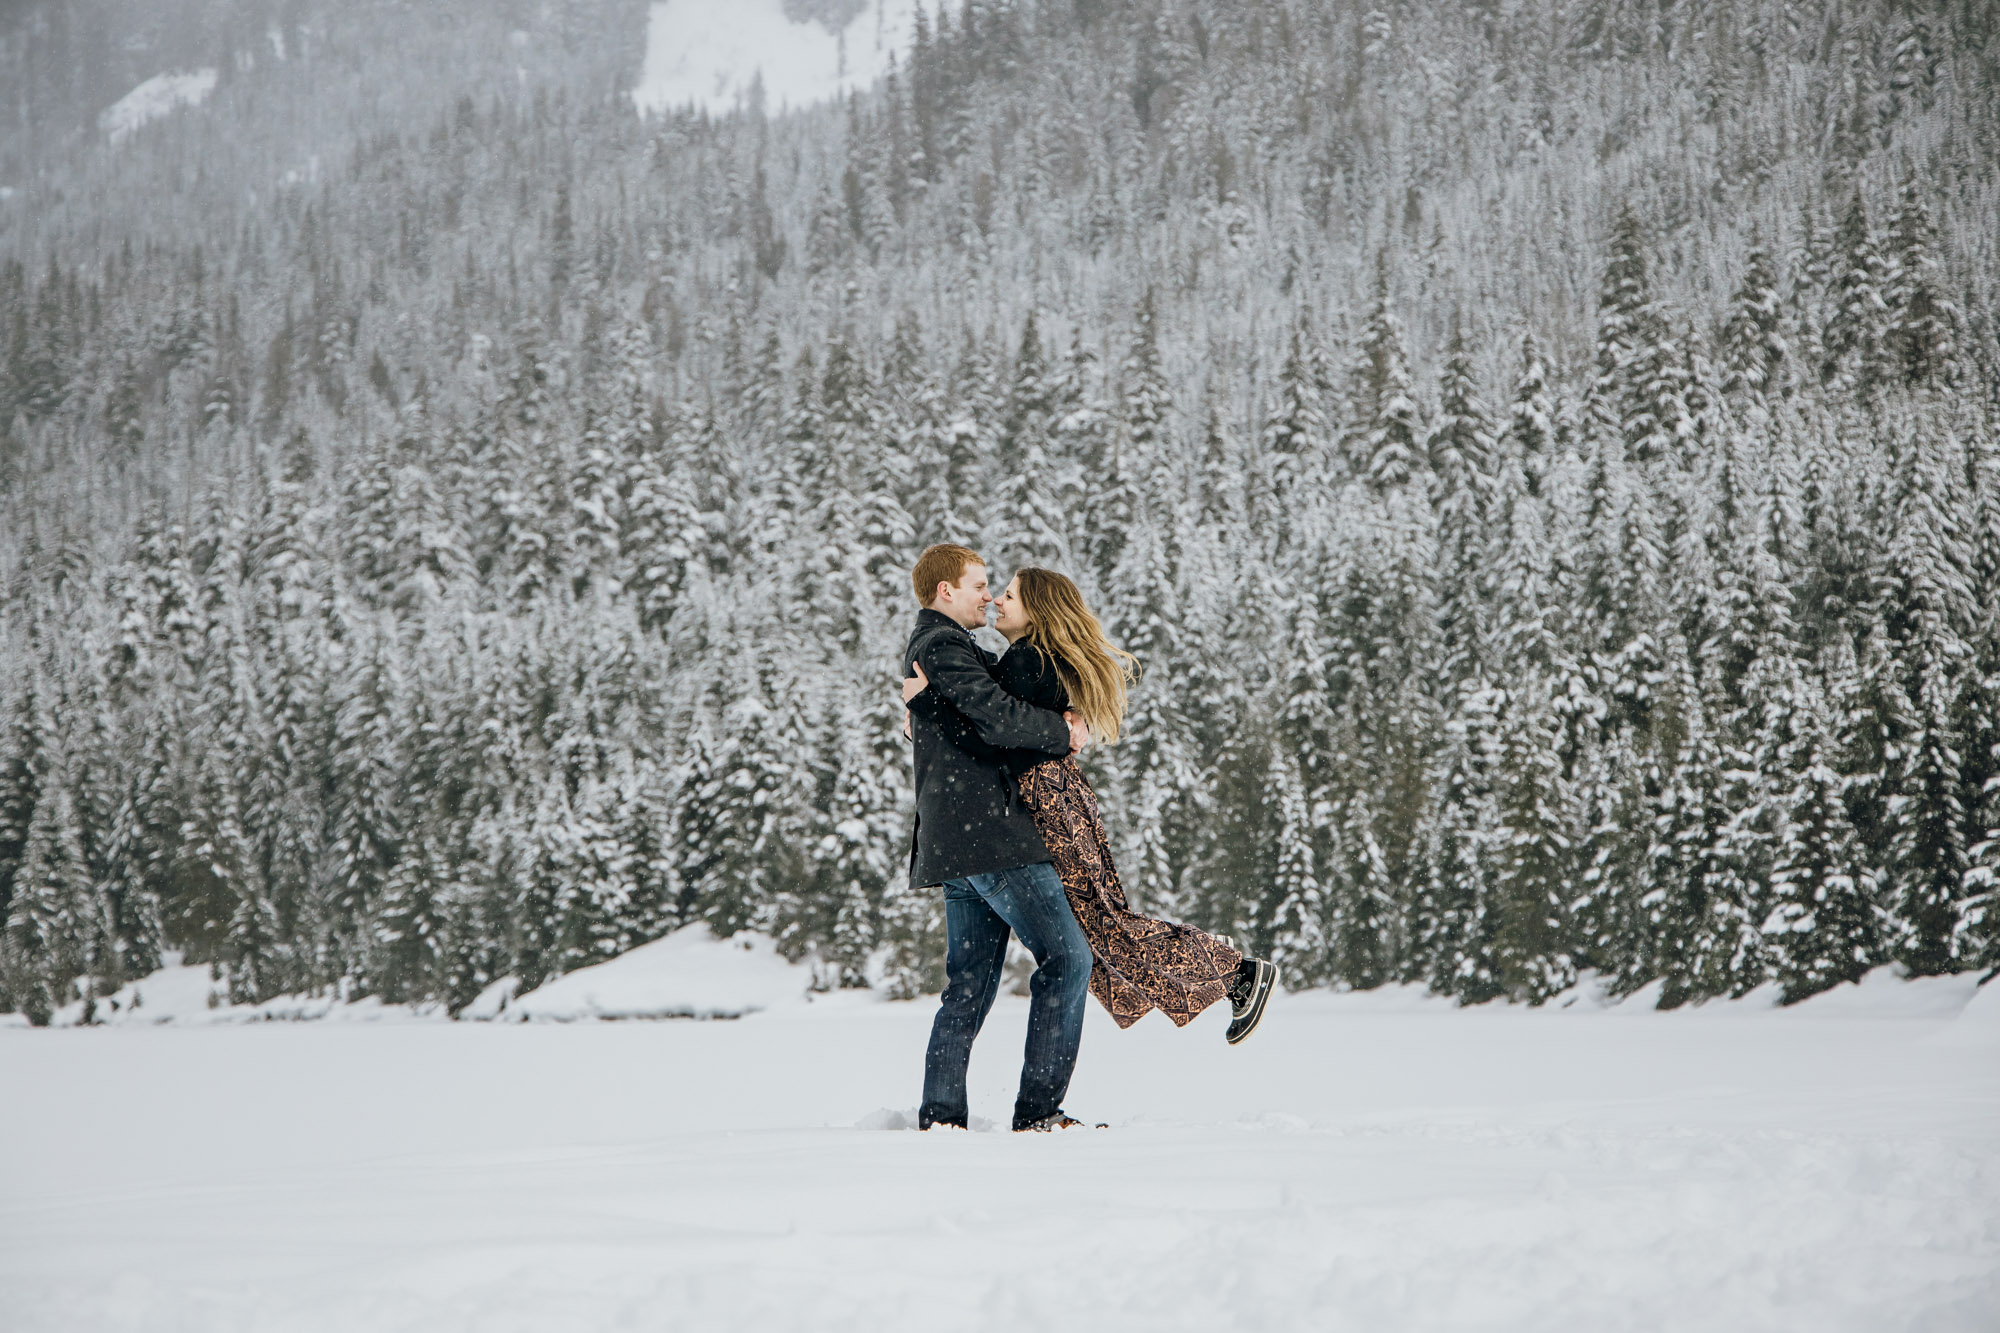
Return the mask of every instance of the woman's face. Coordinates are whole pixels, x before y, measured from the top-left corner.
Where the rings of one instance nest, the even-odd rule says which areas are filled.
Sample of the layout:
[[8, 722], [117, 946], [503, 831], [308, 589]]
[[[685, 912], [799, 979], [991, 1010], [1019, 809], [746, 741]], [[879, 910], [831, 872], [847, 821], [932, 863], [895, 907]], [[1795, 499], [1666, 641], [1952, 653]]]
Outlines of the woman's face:
[[1017, 575], [995, 602], [996, 615], [994, 627], [1011, 642], [1026, 632], [1028, 619], [1020, 597], [1019, 579]]

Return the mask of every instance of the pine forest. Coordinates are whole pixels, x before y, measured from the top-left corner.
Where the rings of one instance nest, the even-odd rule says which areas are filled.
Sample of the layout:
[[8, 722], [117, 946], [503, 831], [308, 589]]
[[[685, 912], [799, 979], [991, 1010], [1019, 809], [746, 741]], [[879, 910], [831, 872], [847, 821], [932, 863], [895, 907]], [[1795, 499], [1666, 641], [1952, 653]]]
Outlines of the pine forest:
[[[1775, 983], [1794, 1001], [1893, 962], [1924, 975], [2000, 965], [2000, 16], [1986, 0], [961, 0], [920, 6], [904, 59], [870, 92], [798, 110], [770, 89], [729, 114], [634, 109], [648, 7], [630, 0], [28, 0], [0, 16], [0, 1007], [41, 1022], [182, 954], [246, 1001], [306, 992], [463, 1007], [499, 977], [531, 985], [693, 923], [768, 933], [827, 985], [918, 995], [943, 980], [939, 893], [906, 884], [912, 780], [898, 688], [916, 552], [946, 539], [983, 551], [997, 583], [1029, 563], [1068, 571], [1142, 669], [1122, 740], [1086, 753], [1135, 900], [1269, 951], [1292, 988], [1417, 982], [1462, 1000], [1540, 1002], [1588, 975], [1671, 1007]], [[103, 109], [152, 73], [214, 69], [203, 104], [107, 131]]]

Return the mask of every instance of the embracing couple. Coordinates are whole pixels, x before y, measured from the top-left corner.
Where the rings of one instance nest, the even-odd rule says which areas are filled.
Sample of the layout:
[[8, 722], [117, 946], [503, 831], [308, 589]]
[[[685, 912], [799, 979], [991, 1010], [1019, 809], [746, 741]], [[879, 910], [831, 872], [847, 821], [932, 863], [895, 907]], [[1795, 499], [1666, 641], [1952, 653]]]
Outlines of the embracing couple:
[[[997, 995], [1010, 931], [1035, 958], [1026, 1054], [1012, 1128], [1042, 1131], [1079, 1126], [1061, 1107], [1079, 1048], [1086, 994], [1094, 995], [1122, 1029], [1157, 1007], [1180, 1027], [1221, 998], [1232, 1002], [1228, 1042], [1242, 1041], [1259, 1023], [1277, 973], [1270, 962], [1247, 957], [1227, 938], [1137, 914], [1127, 906], [1092, 789], [1073, 756], [1092, 740], [1115, 741], [1125, 706], [1131, 656], [1110, 644], [1070, 578], [1047, 570], [1025, 567], [996, 600], [982, 558], [963, 545], [928, 547], [912, 572], [920, 612], [905, 654], [906, 728], [914, 743], [916, 825], [910, 870], [912, 886], [943, 885], [947, 934], [946, 985], [928, 1046], [920, 1127], [968, 1125], [966, 1078], [972, 1044]], [[969, 632], [986, 625], [995, 606], [994, 626], [1011, 645], [996, 661]]]

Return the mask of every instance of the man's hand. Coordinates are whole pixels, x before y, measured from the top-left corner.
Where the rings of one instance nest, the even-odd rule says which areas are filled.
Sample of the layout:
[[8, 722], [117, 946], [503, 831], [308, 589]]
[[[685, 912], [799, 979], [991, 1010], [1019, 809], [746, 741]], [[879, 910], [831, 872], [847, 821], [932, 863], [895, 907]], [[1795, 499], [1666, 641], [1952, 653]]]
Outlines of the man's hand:
[[911, 662], [913, 676], [905, 679], [902, 683], [902, 698], [906, 704], [929, 686], [929, 681], [919, 663]]
[[1073, 709], [1064, 712], [1064, 718], [1069, 727], [1071, 754], [1080, 753], [1090, 742], [1090, 734], [1088, 724]]

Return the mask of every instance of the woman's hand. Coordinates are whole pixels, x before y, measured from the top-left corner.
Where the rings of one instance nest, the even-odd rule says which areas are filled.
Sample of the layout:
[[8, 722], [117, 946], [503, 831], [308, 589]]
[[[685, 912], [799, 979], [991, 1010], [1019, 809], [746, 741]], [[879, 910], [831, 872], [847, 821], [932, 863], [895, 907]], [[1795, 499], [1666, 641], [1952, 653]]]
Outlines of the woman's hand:
[[928, 687], [928, 679], [918, 663], [912, 662], [911, 666], [914, 675], [902, 681], [902, 698], [906, 704], [918, 694]]
[[1088, 725], [1079, 713], [1067, 709], [1062, 715], [1070, 730], [1071, 754], [1080, 753], [1091, 741]]

